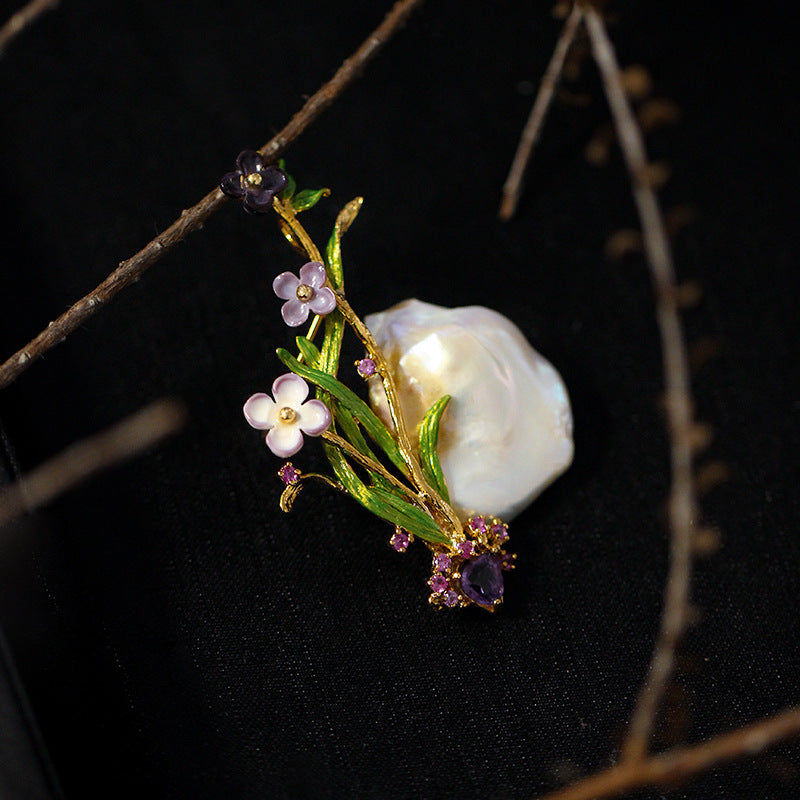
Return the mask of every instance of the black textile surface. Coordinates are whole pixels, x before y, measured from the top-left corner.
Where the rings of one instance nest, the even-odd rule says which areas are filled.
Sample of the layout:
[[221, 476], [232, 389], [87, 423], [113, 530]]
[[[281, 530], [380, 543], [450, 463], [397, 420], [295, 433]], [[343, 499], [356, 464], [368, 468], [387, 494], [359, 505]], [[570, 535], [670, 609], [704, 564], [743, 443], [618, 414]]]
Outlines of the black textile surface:
[[[495, 221], [500, 188], [559, 29], [546, 4], [429, 2], [354, 86], [290, 149], [288, 164], [303, 187], [330, 186], [334, 194], [306, 217], [313, 234], [323, 242], [340, 206], [358, 194], [367, 200], [343, 247], [351, 305], [364, 314], [412, 296], [451, 306], [481, 303], [508, 315], [563, 374], [573, 400], [577, 450], [573, 468], [512, 524], [517, 561], [501, 612], [436, 613], [426, 602], [427, 551], [419, 544], [402, 557], [385, 546], [391, 531], [348, 498], [309, 488], [291, 515], [279, 513], [275, 460], [241, 417], [241, 403], [283, 371], [272, 352], [292, 341], [270, 286], [275, 273], [301, 265], [269, 218], [252, 218], [232, 202], [0, 396], [0, 416], [22, 471], [164, 394], [184, 398], [192, 419], [183, 434], [133, 463], [104, 474], [45, 509], [28, 535], [3, 533], [1, 620], [57, 774], [68, 797], [263, 798], [528, 798], [611, 763], [648, 664], [659, 618], [668, 560], [662, 506], [668, 487], [668, 456], [660, 412], [661, 362], [649, 282], [641, 257], [606, 261], [603, 244], [614, 231], [637, 223], [619, 152], [602, 168], [586, 162], [584, 147], [608, 117], [595, 69], [588, 63], [572, 92], [590, 94], [590, 105], [558, 103], [549, 119], [518, 215], [509, 225]], [[683, 120], [647, 136], [651, 156], [672, 165], [672, 179], [660, 194], [666, 209], [693, 203], [699, 217], [675, 239], [679, 276], [702, 283], [704, 300], [684, 317], [690, 341], [715, 340], [718, 353], [694, 373], [697, 412], [717, 433], [702, 462], [723, 460], [732, 478], [703, 498], [703, 519], [724, 531], [720, 552], [698, 563], [692, 592], [697, 611], [657, 734], [657, 746], [700, 741], [799, 701], [798, 381], [797, 109], [788, 24], [766, 4], [717, 16], [710, 4], [620, 3], [612, 32], [622, 64], [645, 63], [659, 95], [679, 104]], [[5, 358], [210, 190], [242, 148], [263, 145], [374, 28], [389, 5], [370, 2], [97, 3], [66, 0], [12, 45], [0, 61], [0, 178], [3, 189], [0, 347]], [[671, 789], [674, 798], [795, 798], [800, 790], [795, 743]], [[306, 470], [323, 467], [320, 447], [310, 443], [294, 461]], [[3, 20], [19, 4], [1, 0]]]

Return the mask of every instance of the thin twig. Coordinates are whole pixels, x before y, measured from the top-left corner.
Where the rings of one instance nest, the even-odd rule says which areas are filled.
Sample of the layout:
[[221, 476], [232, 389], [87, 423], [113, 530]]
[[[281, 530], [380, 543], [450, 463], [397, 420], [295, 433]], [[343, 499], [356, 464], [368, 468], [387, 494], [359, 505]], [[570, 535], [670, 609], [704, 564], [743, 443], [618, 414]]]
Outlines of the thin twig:
[[793, 707], [777, 715], [717, 737], [695, 746], [674, 749], [659, 755], [636, 761], [627, 761], [579, 781], [565, 788], [542, 796], [538, 800], [599, 800], [620, 795], [628, 791], [684, 781], [708, 769], [742, 757], [754, 755], [777, 743], [800, 733], [800, 707]]
[[[179, 219], [132, 257], [124, 261], [95, 289], [77, 302], [73, 306], [0, 366], [0, 390], [8, 385], [34, 362], [78, 328], [104, 304], [111, 300], [119, 291], [139, 279], [144, 272], [162, 256], [171, 250], [190, 233], [201, 228], [207, 219], [229, 199], [216, 187], [194, 206], [182, 212]], [[341, 66], [332, 78], [307, 101], [303, 107], [279, 133], [260, 149], [267, 161], [274, 162], [288, 147], [360, 74], [366, 65], [406, 21], [423, 0], [399, 0], [382, 22]]]
[[72, 445], [58, 455], [47, 461], [0, 493], [0, 528], [18, 516], [48, 503], [93, 475], [133, 457], [178, 431], [184, 424], [186, 415], [184, 405], [175, 399], [158, 400], [102, 432]]
[[679, 315], [675, 275], [669, 242], [655, 193], [648, 179], [646, 155], [642, 135], [626, 96], [612, 43], [608, 36], [603, 18], [590, 4], [584, 6], [586, 24], [593, 53], [601, 74], [610, 109], [632, 184], [634, 198], [642, 226], [644, 250], [651, 274], [656, 300], [656, 314], [661, 337], [672, 481], [669, 501], [670, 545], [670, 566], [660, 631], [651, 661], [649, 673], [640, 692], [622, 752], [623, 760], [636, 760], [645, 757], [660, 702], [674, 668], [675, 650], [687, 623], [692, 562], [691, 552], [696, 503], [692, 479], [691, 447], [692, 409], [687, 353]]
[[561, 75], [566, 57], [577, 33], [584, 13], [582, 7], [576, 3], [564, 24], [554, 52], [543, 78], [529, 118], [524, 128], [514, 159], [504, 186], [498, 217], [502, 221], [508, 221], [516, 211], [522, 187], [522, 182], [535, 146], [539, 137]]
[[2, 57], [10, 42], [20, 34], [39, 17], [49, 10], [53, 9], [59, 4], [59, 0], [32, 0], [22, 8], [13, 14], [9, 19], [0, 29], [0, 57]]

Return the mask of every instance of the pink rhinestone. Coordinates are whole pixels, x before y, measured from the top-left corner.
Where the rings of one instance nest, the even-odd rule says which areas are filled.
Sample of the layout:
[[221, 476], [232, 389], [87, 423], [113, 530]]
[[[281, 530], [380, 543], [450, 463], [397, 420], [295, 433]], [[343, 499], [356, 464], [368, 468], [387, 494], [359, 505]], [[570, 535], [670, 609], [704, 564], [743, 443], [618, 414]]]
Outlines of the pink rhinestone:
[[514, 569], [515, 564], [515, 560], [513, 555], [507, 554], [502, 556], [499, 562], [502, 570], [509, 570]]
[[506, 541], [509, 537], [506, 526], [501, 523], [496, 523], [492, 528], [492, 532], [498, 541]]
[[437, 554], [434, 558], [434, 565], [436, 569], [442, 572], [448, 570], [451, 566], [451, 560], [449, 556], [445, 554]]
[[407, 533], [403, 531], [396, 531], [389, 540], [389, 544], [398, 552], [405, 552], [410, 541]]
[[469, 558], [472, 556], [474, 549], [474, 544], [470, 541], [467, 540], [459, 543], [457, 547], [460, 554], [465, 558]]
[[287, 485], [293, 485], [299, 480], [299, 473], [290, 462], [287, 462], [278, 472], [279, 479]]
[[375, 374], [376, 370], [376, 364], [374, 360], [370, 358], [365, 358], [357, 362], [357, 373], [363, 378], [367, 378]]
[[444, 591], [448, 585], [446, 578], [440, 574], [436, 574], [428, 582], [432, 590], [437, 593]]
[[454, 591], [450, 590], [444, 593], [444, 604], [449, 607], [457, 606], [458, 600], [458, 594]]
[[472, 530], [477, 533], [485, 534], [487, 529], [486, 523], [484, 517], [480, 516], [476, 516], [469, 519], [469, 525]]

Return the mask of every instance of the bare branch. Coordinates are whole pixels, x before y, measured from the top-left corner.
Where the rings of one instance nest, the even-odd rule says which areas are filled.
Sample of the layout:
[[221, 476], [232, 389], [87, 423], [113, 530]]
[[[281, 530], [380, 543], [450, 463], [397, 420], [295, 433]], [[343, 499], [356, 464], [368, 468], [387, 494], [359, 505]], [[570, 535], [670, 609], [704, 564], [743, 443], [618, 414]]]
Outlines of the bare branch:
[[72, 445], [13, 484], [0, 494], [0, 530], [9, 522], [24, 513], [46, 504], [95, 474], [134, 457], [179, 430], [185, 422], [185, 408], [179, 401], [167, 399], [157, 401], [102, 432]]
[[39, 17], [49, 10], [53, 9], [59, 4], [59, 0], [32, 0], [11, 16], [7, 22], [0, 29], [0, 58], [2, 57], [10, 42], [20, 34]]
[[501, 221], [508, 221], [516, 211], [522, 187], [522, 182], [535, 146], [537, 142], [563, 70], [564, 62], [578, 30], [583, 16], [583, 8], [576, 2], [562, 29], [554, 52], [543, 78], [531, 112], [522, 134], [513, 162], [504, 186], [498, 217]]
[[706, 770], [741, 757], [752, 756], [781, 741], [797, 735], [800, 731], [800, 707], [793, 707], [779, 714], [692, 747], [674, 749], [660, 755], [640, 760], [629, 760], [611, 768], [595, 774], [570, 786], [543, 796], [538, 800], [599, 800], [620, 795], [624, 792], [686, 780]]
[[[132, 257], [124, 261], [95, 289], [77, 302], [21, 349], [0, 366], [0, 389], [10, 384], [35, 361], [77, 329], [103, 305], [111, 300], [121, 290], [139, 279], [145, 271], [189, 234], [201, 228], [207, 219], [229, 199], [216, 187], [193, 207], [184, 211], [179, 219]], [[275, 161], [289, 146], [361, 73], [363, 69], [424, 0], [400, 0], [354, 53], [342, 64], [333, 77], [314, 94], [282, 130], [259, 150], [268, 161]]]
[[599, 67], [612, 116], [632, 184], [634, 198], [642, 228], [644, 249], [654, 286], [657, 320], [661, 336], [672, 481], [669, 501], [670, 545], [670, 568], [665, 593], [665, 602], [659, 635], [651, 661], [649, 674], [640, 692], [622, 752], [623, 759], [636, 760], [645, 756], [660, 701], [674, 669], [675, 650], [687, 623], [692, 562], [692, 538], [697, 507], [692, 480], [692, 408], [687, 353], [679, 316], [675, 273], [668, 239], [656, 196], [648, 176], [648, 165], [642, 135], [626, 96], [614, 50], [601, 15], [588, 2], [584, 8], [587, 29], [594, 57]]

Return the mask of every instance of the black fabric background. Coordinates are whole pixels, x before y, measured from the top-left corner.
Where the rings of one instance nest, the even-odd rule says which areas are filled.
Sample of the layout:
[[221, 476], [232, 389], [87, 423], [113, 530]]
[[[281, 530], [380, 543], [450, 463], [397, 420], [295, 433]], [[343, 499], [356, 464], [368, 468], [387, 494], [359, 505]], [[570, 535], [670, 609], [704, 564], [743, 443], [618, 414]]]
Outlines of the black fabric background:
[[[164, 394], [184, 398], [192, 418], [183, 435], [128, 466], [103, 475], [3, 536], [1, 619], [57, 774], [68, 798], [97, 794], [178, 798], [527, 798], [612, 763], [653, 647], [668, 561], [662, 506], [668, 483], [666, 442], [658, 409], [661, 364], [649, 282], [640, 257], [606, 262], [603, 246], [611, 232], [636, 222], [619, 153], [601, 169], [586, 163], [583, 148], [608, 114], [591, 66], [576, 88], [594, 97], [585, 109], [558, 104], [548, 123], [518, 216], [507, 226], [495, 220], [500, 188], [559, 29], [548, 5], [449, 1], [428, 3], [350, 90], [290, 149], [288, 163], [302, 187], [331, 186], [334, 194], [306, 217], [313, 233], [323, 242], [341, 205], [359, 193], [367, 200], [344, 245], [349, 300], [363, 314], [413, 296], [446, 305], [484, 304], [507, 314], [560, 370], [573, 398], [577, 451], [573, 468], [512, 525], [519, 568], [509, 579], [502, 612], [435, 613], [426, 603], [427, 551], [418, 545], [401, 557], [385, 546], [391, 531], [346, 498], [309, 490], [289, 517], [279, 513], [275, 460], [240, 416], [247, 395], [267, 388], [280, 367], [272, 352], [291, 341], [270, 286], [273, 274], [300, 264], [269, 218], [250, 218], [233, 202], [0, 396], [0, 416], [22, 471]], [[684, 318], [691, 341], [714, 337], [720, 353], [695, 374], [697, 412], [718, 434], [706, 457], [728, 463], [733, 478], [703, 499], [704, 519], [725, 532], [720, 553], [698, 563], [693, 592], [697, 613], [658, 733], [658, 746], [702, 740], [800, 700], [797, 452], [800, 423], [797, 248], [798, 120], [789, 25], [769, 3], [719, 16], [704, 4], [620, 3], [612, 32], [622, 64], [645, 63], [659, 94], [679, 103], [684, 119], [647, 137], [650, 153], [674, 167], [663, 205], [695, 204], [700, 216], [675, 242], [679, 275], [702, 282], [705, 300]], [[263, 145], [375, 26], [389, 5], [348, 0], [333, 4], [225, 2], [114, 4], [67, 0], [12, 45], [0, 63], [0, 179], [3, 189], [0, 343], [5, 358], [214, 186], [242, 148]], [[798, 797], [798, 745], [784, 745], [755, 760], [721, 768], [668, 795], [688, 800]], [[321, 451], [311, 444], [295, 461], [306, 469], [321, 466]], [[18, 4], [2, 0], [4, 19]]]

